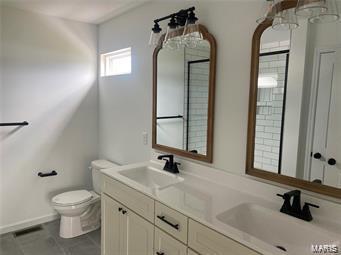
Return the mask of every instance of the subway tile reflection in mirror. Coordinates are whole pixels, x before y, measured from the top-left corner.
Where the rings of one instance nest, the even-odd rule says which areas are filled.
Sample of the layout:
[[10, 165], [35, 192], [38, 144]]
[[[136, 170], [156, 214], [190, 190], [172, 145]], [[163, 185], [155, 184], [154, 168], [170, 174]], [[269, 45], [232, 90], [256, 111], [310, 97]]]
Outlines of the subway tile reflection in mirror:
[[301, 19], [299, 29], [288, 31], [276, 31], [269, 27], [263, 33], [261, 39], [259, 59], [257, 103], [254, 148], [254, 168], [301, 179], [334, 187], [341, 188], [341, 139], [340, 135], [341, 121], [340, 107], [341, 97], [340, 85], [341, 83], [341, 23], [313, 24]]

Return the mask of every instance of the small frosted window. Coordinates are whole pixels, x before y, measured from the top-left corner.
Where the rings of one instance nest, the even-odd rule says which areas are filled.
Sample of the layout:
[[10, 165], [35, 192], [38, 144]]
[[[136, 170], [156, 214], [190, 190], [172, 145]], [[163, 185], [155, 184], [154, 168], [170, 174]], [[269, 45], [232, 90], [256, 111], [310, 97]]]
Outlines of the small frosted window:
[[127, 48], [108, 53], [102, 54], [101, 57], [101, 76], [110, 76], [115, 75], [130, 74], [131, 72], [131, 48]]

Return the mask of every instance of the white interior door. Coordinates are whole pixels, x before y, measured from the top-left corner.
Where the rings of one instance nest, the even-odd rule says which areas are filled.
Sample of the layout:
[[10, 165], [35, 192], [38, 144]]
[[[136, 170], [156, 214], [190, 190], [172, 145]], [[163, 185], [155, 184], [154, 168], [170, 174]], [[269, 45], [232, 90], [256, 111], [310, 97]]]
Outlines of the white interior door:
[[[324, 175], [324, 184], [331, 186], [341, 188], [341, 123], [341, 46], [335, 50], [334, 57], [333, 75], [332, 84], [332, 90], [331, 95], [328, 128], [327, 140], [326, 147], [326, 161]], [[335, 160], [335, 165], [331, 164], [333, 159]]]
[[[341, 90], [340, 86], [341, 82], [340, 74], [341, 70], [341, 48], [335, 48], [335, 50], [324, 51], [319, 54], [318, 59], [319, 63], [317, 83], [314, 129], [313, 135], [310, 180], [321, 180], [323, 184], [336, 187], [340, 187], [341, 178], [340, 171], [340, 164], [336, 163], [334, 166], [329, 159], [333, 159], [337, 162], [341, 160], [341, 144], [340, 146], [341, 138], [340, 130], [341, 126]], [[322, 156], [319, 158], [313, 157], [318, 153]]]
[[[318, 57], [319, 65], [318, 71], [317, 88], [315, 111], [314, 131], [313, 136], [311, 164], [310, 180], [321, 180], [323, 183], [324, 177], [325, 164], [324, 164], [326, 152], [326, 145], [328, 130], [328, 123], [330, 107], [330, 102], [332, 87], [333, 68], [334, 62], [334, 51], [329, 51], [327, 52], [321, 52]], [[313, 157], [318, 154], [322, 155], [321, 158], [315, 158]]]

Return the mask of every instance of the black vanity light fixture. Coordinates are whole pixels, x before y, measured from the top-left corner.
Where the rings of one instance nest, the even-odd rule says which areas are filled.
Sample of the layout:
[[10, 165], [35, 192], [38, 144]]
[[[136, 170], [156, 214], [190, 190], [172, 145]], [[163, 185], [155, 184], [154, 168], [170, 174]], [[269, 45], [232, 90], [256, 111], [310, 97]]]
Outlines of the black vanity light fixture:
[[[198, 19], [195, 15], [194, 11], [196, 7], [191, 7], [187, 9], [183, 9], [179, 11], [160, 18], [154, 20], [154, 25], [152, 29], [150, 37], [149, 44], [154, 46], [158, 44], [160, 39], [162, 30], [159, 24], [160, 21], [169, 20], [165, 37], [163, 43], [163, 47], [166, 47], [170, 49], [176, 49], [182, 46], [196, 46], [192, 43], [197, 41], [197, 40], [202, 38], [202, 35], [192, 34], [191, 31], [191, 26], [195, 26], [195, 24]], [[170, 36], [170, 34], [180, 28], [184, 28], [182, 35], [176, 37]], [[188, 44], [191, 43], [191, 45]]]
[[150, 35], [149, 45], [156, 45], [158, 42], [160, 38], [162, 29], [160, 27], [158, 23], [156, 22], [154, 22], [154, 27], [152, 28], [151, 37]]

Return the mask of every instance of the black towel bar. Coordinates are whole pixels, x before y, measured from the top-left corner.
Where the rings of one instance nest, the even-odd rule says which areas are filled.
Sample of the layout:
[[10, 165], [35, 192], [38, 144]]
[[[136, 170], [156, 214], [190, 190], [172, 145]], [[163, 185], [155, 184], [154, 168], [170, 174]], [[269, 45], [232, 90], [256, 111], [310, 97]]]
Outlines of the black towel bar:
[[53, 176], [57, 175], [57, 173], [54, 169], [53, 171], [49, 173], [45, 173], [39, 172], [38, 175], [40, 177], [46, 177]]
[[26, 126], [30, 124], [26, 121], [22, 121], [24, 122], [12, 122], [4, 123], [0, 123], [0, 126]]
[[175, 116], [169, 116], [157, 117], [158, 121], [160, 119], [181, 119], [184, 117], [182, 115], [179, 115]]

